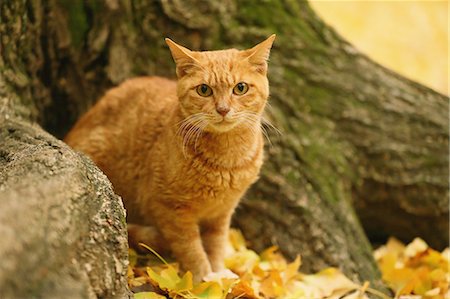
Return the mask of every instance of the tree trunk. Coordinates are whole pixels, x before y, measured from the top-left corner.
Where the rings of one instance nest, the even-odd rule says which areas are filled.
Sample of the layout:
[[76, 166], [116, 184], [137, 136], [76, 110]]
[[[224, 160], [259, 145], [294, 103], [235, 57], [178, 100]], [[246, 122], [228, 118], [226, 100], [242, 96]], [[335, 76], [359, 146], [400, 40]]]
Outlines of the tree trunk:
[[110, 182], [90, 160], [75, 153], [66, 145], [38, 127], [20, 121], [0, 119], [0, 238], [0, 298], [99, 298], [128, 298], [126, 283], [126, 273], [128, 260], [125, 215], [122, 204], [118, 196], [114, 194]]
[[267, 115], [282, 134], [270, 134], [272, 145], [267, 144], [267, 156], [260, 180], [246, 196], [235, 217], [235, 223], [258, 250], [275, 242], [290, 258], [300, 252], [303, 256], [303, 271], [315, 271], [327, 266], [338, 266], [354, 279], [378, 282], [379, 274], [371, 255], [371, 248], [354, 210], [353, 204], [369, 236], [377, 240], [391, 234], [406, 240], [419, 235], [438, 248], [448, 245], [448, 116], [448, 103], [446, 97], [386, 70], [358, 52], [318, 19], [307, 3], [302, 1], [195, 1], [162, 0], [158, 1], [120, 0], [104, 1], [1, 1], [1, 64], [3, 72], [0, 83], [0, 92], [4, 115], [37, 120], [46, 130], [61, 138], [73, 123], [108, 88], [130, 77], [141, 75], [174, 76], [174, 66], [163, 38], [168, 37], [195, 50], [249, 47], [273, 33], [277, 34], [270, 61], [271, 105]]

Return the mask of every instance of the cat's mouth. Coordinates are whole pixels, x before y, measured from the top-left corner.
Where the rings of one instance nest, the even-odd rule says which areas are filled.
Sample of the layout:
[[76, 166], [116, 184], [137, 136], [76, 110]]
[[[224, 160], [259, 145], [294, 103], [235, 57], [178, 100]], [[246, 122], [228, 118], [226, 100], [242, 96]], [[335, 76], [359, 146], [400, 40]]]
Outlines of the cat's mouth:
[[211, 122], [210, 125], [212, 128], [214, 130], [222, 132], [228, 131], [235, 127], [236, 126], [238, 122], [235, 120], [224, 118], [222, 118], [222, 119]]
[[215, 123], [220, 124], [230, 124], [236, 122], [234, 121], [229, 119], [223, 118], [217, 122]]

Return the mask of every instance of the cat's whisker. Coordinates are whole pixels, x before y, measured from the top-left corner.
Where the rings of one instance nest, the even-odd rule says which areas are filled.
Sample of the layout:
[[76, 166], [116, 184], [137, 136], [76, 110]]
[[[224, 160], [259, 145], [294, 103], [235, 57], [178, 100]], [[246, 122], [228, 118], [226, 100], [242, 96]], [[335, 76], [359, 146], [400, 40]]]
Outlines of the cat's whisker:
[[186, 123], [189, 119], [197, 115], [191, 115], [187, 117], [188, 118], [183, 119], [180, 121], [174, 124], [174, 126], [180, 127], [181, 126]]
[[[188, 124], [185, 127], [182, 134], [183, 134], [183, 141], [182, 146], [183, 154], [186, 158], [187, 155], [187, 151], [186, 150], [190, 143], [192, 138], [196, 138], [196, 137], [198, 133], [203, 131], [204, 127], [207, 125], [207, 121], [205, 119], [202, 114], [202, 117], [195, 118], [194, 120], [190, 120]], [[196, 149], [196, 144], [194, 144], [194, 152]]]
[[206, 114], [202, 112], [198, 112], [200, 113], [196, 113], [189, 116], [177, 123], [178, 124], [188, 121], [189, 121], [196, 118], [205, 116]]
[[200, 130], [200, 126], [203, 122], [203, 120], [199, 120], [192, 124], [192, 125], [191, 129], [188, 131], [187, 136], [187, 145], [189, 145], [191, 141], [196, 135], [199, 130]]
[[[176, 125], [180, 127], [178, 128], [181, 129], [187, 125], [189, 125], [191, 122], [196, 120], [197, 119], [202, 118], [206, 115], [203, 113], [197, 113], [192, 115], [191, 115], [177, 123]], [[178, 134], [178, 131], [177, 132]]]
[[281, 136], [282, 134], [282, 132], [276, 127], [266, 118], [263, 115], [262, 120], [262, 124], [266, 126], [274, 131], [279, 135]]
[[272, 142], [271, 141], [268, 133], [262, 125], [261, 120], [260, 122], [260, 117], [257, 115], [253, 115], [251, 114], [246, 116], [246, 119], [251, 121], [253, 125], [257, 122], [259, 123], [259, 126], [262, 133], [265, 137], [271, 146], [272, 146]]
[[266, 109], [269, 110], [273, 109], [273, 108], [272, 104], [268, 101], [266, 103]]
[[[258, 133], [255, 126], [254, 127], [254, 122], [251, 121], [247, 119], [246, 118], [243, 122], [244, 126], [245, 124], [246, 126], [250, 131], [252, 133], [253, 137], [257, 136]], [[244, 142], [246, 141], [244, 140], [243, 140]]]
[[190, 123], [191, 122], [187, 121], [183, 123], [178, 129], [176, 133], [179, 136], [183, 137], [185, 133], [185, 131], [189, 128], [190, 124]]
[[179, 123], [181, 124], [178, 129], [176, 133], [178, 135], [182, 137], [183, 139], [183, 152], [185, 147], [186, 137], [187, 134], [193, 125], [194, 127], [196, 123], [201, 120], [205, 118], [203, 113], [198, 113], [188, 117], [180, 122]]
[[192, 134], [197, 130], [197, 127], [195, 125], [191, 124], [187, 129], [183, 137], [183, 152], [186, 157], [186, 150], [189, 144], [190, 139]]
[[241, 118], [254, 123], [258, 123], [259, 122], [261, 130], [262, 133], [267, 140], [271, 147], [273, 144], [271, 141], [270, 136], [267, 130], [264, 126], [264, 124], [268, 124], [268, 127], [272, 128], [279, 134], [281, 133], [278, 129], [273, 126], [270, 122], [259, 115], [255, 113], [250, 112], [246, 112], [239, 116], [241, 117]]
[[243, 114], [241, 115], [240, 115], [239, 119], [245, 119], [253, 123], [254, 125], [260, 123], [259, 117], [257, 116], [252, 115], [248, 114]]
[[192, 127], [189, 122], [183, 129], [181, 133], [179, 134], [181, 135], [183, 139], [182, 140], [182, 145], [183, 155], [186, 156], [186, 148], [188, 140], [188, 138], [190, 130], [192, 130]]
[[[245, 113], [241, 115], [241, 119], [248, 125], [247, 127], [251, 130], [254, 136], [256, 136], [257, 132], [256, 133], [255, 125], [259, 127], [261, 124], [259, 115], [247, 113]], [[269, 141], [270, 143], [270, 140]]]
[[197, 143], [199, 139], [202, 135], [204, 131], [204, 130], [208, 124], [208, 121], [204, 121], [202, 125], [200, 126], [194, 142], [194, 152], [196, 152], [197, 147]]
[[185, 153], [186, 134], [191, 127], [191, 124], [194, 118], [195, 119], [199, 117], [196, 115], [192, 115], [184, 119], [180, 122], [179, 123], [180, 125], [176, 133], [178, 136], [182, 137], [182, 147], [183, 155], [186, 156]]
[[249, 126], [247, 127], [253, 131], [254, 131], [255, 126], [258, 126], [259, 120], [257, 116], [246, 112], [242, 112], [238, 114], [238, 119], [242, 121]]
[[263, 134], [268, 141], [270, 146], [273, 147], [273, 145], [271, 141], [268, 133], [266, 129], [262, 124], [260, 127]]

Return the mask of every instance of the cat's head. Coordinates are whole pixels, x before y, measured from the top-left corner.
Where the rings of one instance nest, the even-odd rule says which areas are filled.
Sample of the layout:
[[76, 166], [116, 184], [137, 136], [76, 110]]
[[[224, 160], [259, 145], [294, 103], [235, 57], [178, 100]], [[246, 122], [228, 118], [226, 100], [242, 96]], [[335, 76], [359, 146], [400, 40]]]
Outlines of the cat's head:
[[178, 84], [177, 91], [183, 115], [191, 124], [199, 127], [203, 130], [215, 132], [226, 132], [240, 125], [253, 125], [259, 121], [269, 94], [269, 88], [267, 76], [267, 63], [275, 35], [273, 35], [251, 49], [241, 51], [234, 49], [215, 51], [206, 51], [202, 52], [192, 51], [175, 43], [171, 39], [166, 39], [176, 65], [176, 71], [178, 78]]

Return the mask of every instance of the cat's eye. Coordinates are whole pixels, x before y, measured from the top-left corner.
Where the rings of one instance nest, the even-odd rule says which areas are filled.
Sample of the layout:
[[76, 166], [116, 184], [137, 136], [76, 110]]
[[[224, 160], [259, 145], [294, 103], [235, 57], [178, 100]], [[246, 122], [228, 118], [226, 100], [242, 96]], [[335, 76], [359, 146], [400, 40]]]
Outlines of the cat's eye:
[[236, 95], [241, 95], [245, 94], [248, 90], [249, 88], [247, 84], [243, 82], [239, 82], [233, 89], [233, 93]]
[[213, 94], [211, 87], [205, 84], [202, 84], [198, 86], [196, 90], [197, 90], [197, 92], [200, 96], [207, 97]]

